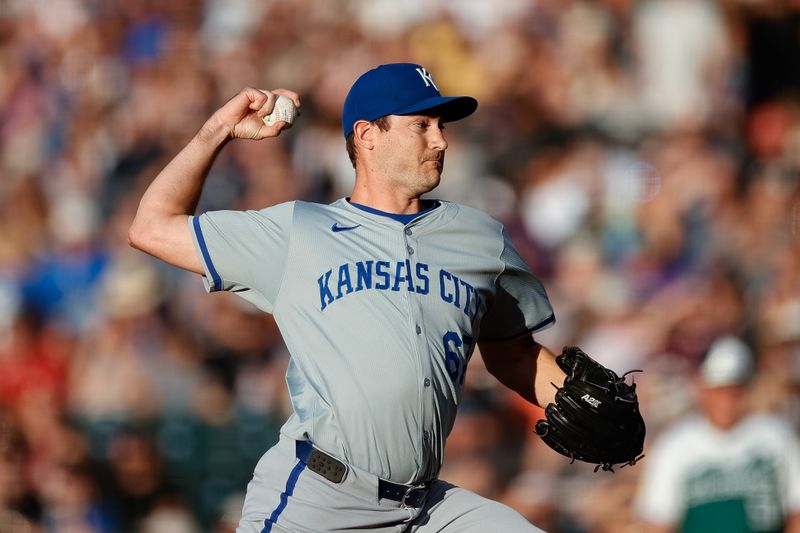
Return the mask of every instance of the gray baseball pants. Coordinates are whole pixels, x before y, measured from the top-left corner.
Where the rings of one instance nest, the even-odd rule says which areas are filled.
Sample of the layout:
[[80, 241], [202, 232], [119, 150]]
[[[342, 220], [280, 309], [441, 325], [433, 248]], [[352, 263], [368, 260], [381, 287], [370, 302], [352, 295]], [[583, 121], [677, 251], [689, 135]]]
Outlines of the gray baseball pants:
[[364, 531], [380, 533], [482, 533], [489, 531], [518, 532], [542, 532], [517, 512], [509, 507], [443, 481], [435, 480], [422, 506], [418, 508], [407, 507], [400, 502], [378, 497], [378, 477], [348, 465], [346, 477], [339, 483], [335, 483], [310, 470], [305, 463], [297, 458], [296, 441], [282, 435], [278, 444], [266, 452], [256, 467], [252, 481], [248, 485], [242, 517], [236, 533], [306, 533]]

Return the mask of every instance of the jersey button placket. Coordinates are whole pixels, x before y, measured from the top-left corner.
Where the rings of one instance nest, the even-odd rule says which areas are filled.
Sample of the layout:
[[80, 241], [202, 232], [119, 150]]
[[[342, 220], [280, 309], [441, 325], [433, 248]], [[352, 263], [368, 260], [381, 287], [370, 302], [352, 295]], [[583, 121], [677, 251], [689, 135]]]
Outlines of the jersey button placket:
[[414, 253], [414, 249], [409, 241], [408, 237], [412, 235], [413, 234], [413, 230], [409, 227], [405, 227], [404, 230], [406, 246], [406, 250], [409, 257], [413, 255]]
[[[419, 363], [422, 376], [428, 375], [430, 363], [427, 359], [429, 356], [427, 344], [421, 325], [417, 323], [414, 328], [418, 338], [417, 343], [419, 347], [417, 351], [420, 358]], [[431, 400], [430, 393], [432, 381], [426, 377], [422, 380], [423, 387], [420, 392], [424, 389], [426, 392], [420, 395], [421, 405], [421, 422], [423, 427], [431, 422]], [[404, 227], [403, 231], [406, 248], [407, 256], [410, 260], [416, 251], [413, 246], [414, 240], [412, 236], [414, 232], [412, 228]], [[430, 444], [431, 434], [429, 430], [422, 430], [422, 438], [424, 443], [420, 450], [430, 450]], [[420, 306], [420, 302], [415, 302], [411, 305]], [[417, 257], [417, 262], [421, 259]]]

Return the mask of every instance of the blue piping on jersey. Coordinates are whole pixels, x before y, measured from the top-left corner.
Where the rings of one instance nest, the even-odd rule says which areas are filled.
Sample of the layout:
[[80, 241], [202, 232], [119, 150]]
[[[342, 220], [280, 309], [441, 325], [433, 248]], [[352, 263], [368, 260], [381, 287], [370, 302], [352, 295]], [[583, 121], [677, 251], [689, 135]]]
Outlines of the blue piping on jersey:
[[209, 254], [201, 229], [198, 215], [193, 218], [193, 227], [194, 227], [197, 239], [202, 255], [205, 262], [211, 275], [213, 288], [212, 291], [218, 291], [222, 289], [221, 279], [214, 266]]
[[492, 342], [499, 342], [516, 339], [525, 335], [532, 334], [548, 325], [555, 323], [556, 319], [554, 313], [546, 319], [536, 325], [525, 330], [517, 334], [505, 337], [490, 338], [480, 337], [479, 341]]
[[538, 330], [555, 322], [555, 316], [554, 314], [552, 315], [535, 326], [529, 329], [530, 332], [534, 332]]
[[[306, 462], [302, 459], [298, 459], [298, 463], [294, 467], [289, 476], [284, 490], [281, 494], [279, 504], [272, 513], [265, 521], [261, 533], [270, 533], [274, 524], [287, 505], [288, 499], [292, 495], [298, 479], [301, 473], [306, 468]], [[296, 445], [298, 449], [297, 454], [298, 457], [307, 457], [311, 450], [312, 445], [310, 441], [297, 441]]]
[[432, 206], [420, 212], [411, 214], [400, 214], [390, 213], [383, 211], [361, 204], [350, 201], [350, 205], [369, 213], [386, 217], [397, 221], [405, 225], [411, 222], [420, 216], [434, 209], [440, 205], [440, 202], [434, 200]]

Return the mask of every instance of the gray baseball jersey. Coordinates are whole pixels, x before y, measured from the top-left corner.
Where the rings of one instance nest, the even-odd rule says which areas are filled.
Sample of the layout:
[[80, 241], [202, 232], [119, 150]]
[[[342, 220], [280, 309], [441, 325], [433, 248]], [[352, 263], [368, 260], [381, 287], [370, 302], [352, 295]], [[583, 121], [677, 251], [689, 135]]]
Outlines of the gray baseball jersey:
[[477, 339], [504, 339], [535, 331], [554, 323], [553, 311], [541, 283], [529, 272], [500, 223], [480, 211], [445, 201], [405, 225], [391, 218], [362, 210], [342, 198], [329, 206], [295, 201], [256, 211], [218, 211], [190, 218], [190, 228], [205, 269], [205, 284], [208, 291], [230, 290], [274, 316], [292, 357], [286, 377], [294, 412], [280, 432], [296, 440], [310, 439], [317, 447], [355, 467], [396, 483], [412, 483], [435, 479], [442, 463], [445, 440], [452, 427], [462, 394], [466, 368]]

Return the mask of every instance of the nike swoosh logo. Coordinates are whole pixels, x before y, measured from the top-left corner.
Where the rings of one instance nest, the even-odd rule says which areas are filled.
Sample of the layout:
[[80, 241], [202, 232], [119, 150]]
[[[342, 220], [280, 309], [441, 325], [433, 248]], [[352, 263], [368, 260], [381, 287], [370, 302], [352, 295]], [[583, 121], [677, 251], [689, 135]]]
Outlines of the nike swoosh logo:
[[352, 230], [357, 228], [361, 226], [359, 224], [352, 226], [347, 227], [343, 226], [339, 226], [338, 223], [334, 223], [331, 227], [331, 231], [335, 232], [339, 232]]

